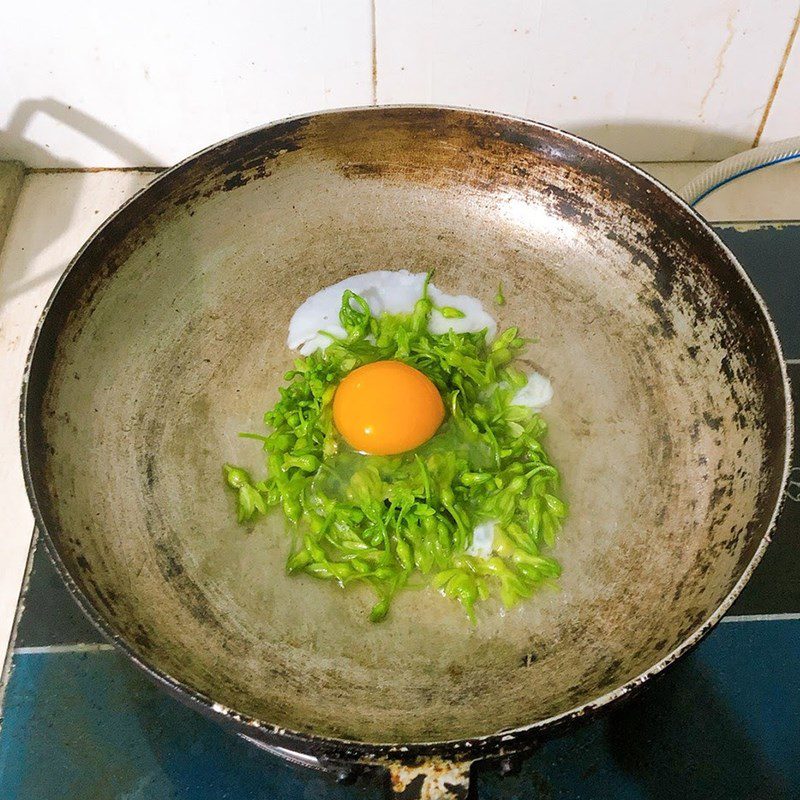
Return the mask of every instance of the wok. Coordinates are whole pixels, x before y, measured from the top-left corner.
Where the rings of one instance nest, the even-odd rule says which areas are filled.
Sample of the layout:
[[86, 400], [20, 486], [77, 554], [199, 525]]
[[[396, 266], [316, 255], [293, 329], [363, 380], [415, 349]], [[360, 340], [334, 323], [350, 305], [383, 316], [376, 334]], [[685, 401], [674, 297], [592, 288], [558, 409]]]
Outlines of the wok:
[[[77, 255], [46, 306], [30, 353], [22, 400], [22, 447], [27, 484], [36, 518], [57, 568], [88, 615], [134, 663], [176, 696], [255, 742], [326, 765], [377, 764], [389, 767], [395, 792], [429, 797], [464, 794], [471, 761], [515, 752], [626, 695], [687, 651], [721, 618], [761, 557], [783, 492], [791, 441], [788, 382], [775, 331], [761, 300], [739, 265], [699, 215], [650, 177], [609, 152], [561, 131], [519, 119], [455, 109], [387, 107], [323, 113], [280, 122], [219, 143], [162, 174], [104, 223]], [[384, 624], [368, 623], [371, 595], [283, 573], [288, 541], [279, 518], [239, 528], [221, 479], [223, 461], [260, 466], [260, 449], [235, 433], [258, 428], [293, 357], [284, 344], [290, 315], [304, 298], [354, 272], [402, 268], [435, 271], [442, 290], [478, 296], [488, 308], [501, 282], [508, 302], [495, 310], [501, 326], [512, 324], [537, 337], [527, 362], [552, 378], [556, 397], [546, 412], [549, 451], [561, 469], [571, 512], [554, 552], [565, 568], [560, 591], [543, 592], [503, 616], [490, 608], [473, 627], [454, 604], [429, 591], [402, 593]]]

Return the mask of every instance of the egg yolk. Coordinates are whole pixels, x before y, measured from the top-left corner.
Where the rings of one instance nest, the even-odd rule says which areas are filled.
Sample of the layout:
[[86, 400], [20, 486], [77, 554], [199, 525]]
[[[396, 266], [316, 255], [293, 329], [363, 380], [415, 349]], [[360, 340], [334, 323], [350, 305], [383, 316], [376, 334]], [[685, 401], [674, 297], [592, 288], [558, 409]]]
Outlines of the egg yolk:
[[345, 440], [355, 449], [366, 454], [391, 455], [414, 449], [431, 438], [443, 421], [445, 412], [442, 398], [432, 381], [417, 369], [397, 361], [386, 360], [367, 364], [352, 371], [340, 382], [333, 399], [333, 416], [336, 427]]

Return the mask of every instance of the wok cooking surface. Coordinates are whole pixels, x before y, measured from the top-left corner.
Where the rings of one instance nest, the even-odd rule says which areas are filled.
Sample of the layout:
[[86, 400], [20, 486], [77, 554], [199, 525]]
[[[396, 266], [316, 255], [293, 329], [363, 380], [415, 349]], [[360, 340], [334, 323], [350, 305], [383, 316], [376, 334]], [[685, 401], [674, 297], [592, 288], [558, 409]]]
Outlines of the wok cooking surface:
[[[254, 132], [208, 151], [165, 175], [107, 225], [78, 259], [51, 308], [32, 363], [27, 412], [29, 476], [56, 555], [97, 618], [143, 666], [214, 713], [230, 710], [274, 727], [361, 742], [422, 742], [484, 736], [564, 714], [610, 692], [666, 658], [711, 616], [736, 585], [761, 543], [778, 496], [785, 457], [785, 402], [779, 390], [781, 370], [766, 319], [727, 253], [695, 218], [646, 177], [598, 149], [552, 130], [521, 122], [455, 111], [387, 109], [308, 118]], [[245, 532], [231, 523], [230, 499], [217, 486], [221, 461], [240, 461], [255, 449], [235, 439], [235, 431], [254, 427], [290, 360], [283, 344], [289, 315], [304, 297], [344, 275], [376, 267], [436, 268], [440, 288], [489, 299], [503, 280], [509, 302], [497, 316], [541, 337], [531, 363], [553, 378], [557, 396], [548, 413], [551, 452], [562, 469], [573, 511], [556, 550], [565, 567], [562, 592], [542, 595], [513, 613], [486, 619], [475, 629], [431, 592], [401, 596], [386, 624], [372, 627], [364, 619], [369, 599], [283, 575], [285, 537], [267, 523]]]

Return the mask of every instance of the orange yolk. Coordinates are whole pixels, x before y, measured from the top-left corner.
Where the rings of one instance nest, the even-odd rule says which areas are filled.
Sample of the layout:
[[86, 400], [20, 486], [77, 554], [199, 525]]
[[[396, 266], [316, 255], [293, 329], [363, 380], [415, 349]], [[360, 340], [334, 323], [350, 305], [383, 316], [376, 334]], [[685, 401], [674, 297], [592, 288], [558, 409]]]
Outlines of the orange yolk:
[[400, 453], [416, 448], [431, 438], [443, 421], [445, 412], [442, 399], [435, 385], [421, 371], [400, 362], [387, 360], [370, 363], [354, 370], [340, 382], [333, 399], [333, 417], [337, 430], [354, 449], [367, 454], [388, 455]]

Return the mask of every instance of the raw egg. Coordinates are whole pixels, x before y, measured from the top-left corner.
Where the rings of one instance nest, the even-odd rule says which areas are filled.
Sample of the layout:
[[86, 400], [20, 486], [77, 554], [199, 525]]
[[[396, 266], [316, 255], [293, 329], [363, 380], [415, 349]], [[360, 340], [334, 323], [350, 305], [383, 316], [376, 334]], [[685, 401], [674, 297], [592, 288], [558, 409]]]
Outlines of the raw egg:
[[420, 446], [434, 435], [444, 419], [445, 411], [441, 396], [432, 381], [420, 371], [402, 362], [386, 360], [367, 364], [352, 371], [340, 382], [333, 399], [333, 415], [335, 426], [344, 439], [356, 450], [366, 454], [387, 455], [402, 453]]

